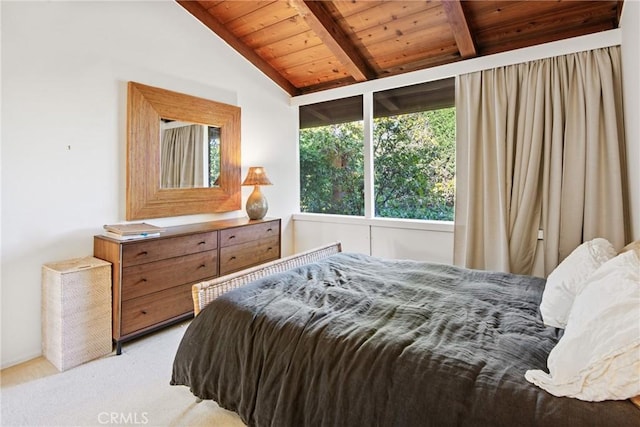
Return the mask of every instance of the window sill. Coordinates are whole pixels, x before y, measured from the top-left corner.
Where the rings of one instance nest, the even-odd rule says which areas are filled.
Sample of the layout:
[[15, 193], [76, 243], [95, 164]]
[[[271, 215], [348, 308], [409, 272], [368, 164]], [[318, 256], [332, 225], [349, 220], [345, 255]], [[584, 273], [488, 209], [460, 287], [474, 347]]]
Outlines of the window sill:
[[359, 225], [378, 227], [410, 229], [443, 232], [452, 233], [454, 229], [454, 221], [442, 221], [388, 218], [367, 218], [359, 216], [339, 215], [331, 214], [297, 213], [292, 216], [293, 221], [302, 221]]

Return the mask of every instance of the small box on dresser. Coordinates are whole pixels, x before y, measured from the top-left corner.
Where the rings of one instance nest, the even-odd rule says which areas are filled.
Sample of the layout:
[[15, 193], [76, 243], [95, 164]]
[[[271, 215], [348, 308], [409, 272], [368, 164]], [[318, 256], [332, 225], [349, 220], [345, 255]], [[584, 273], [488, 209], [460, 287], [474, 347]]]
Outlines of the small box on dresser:
[[44, 356], [59, 370], [63, 371], [105, 355], [112, 351], [111, 329], [111, 263], [92, 257], [83, 257], [59, 262], [44, 264], [42, 268], [42, 348]]

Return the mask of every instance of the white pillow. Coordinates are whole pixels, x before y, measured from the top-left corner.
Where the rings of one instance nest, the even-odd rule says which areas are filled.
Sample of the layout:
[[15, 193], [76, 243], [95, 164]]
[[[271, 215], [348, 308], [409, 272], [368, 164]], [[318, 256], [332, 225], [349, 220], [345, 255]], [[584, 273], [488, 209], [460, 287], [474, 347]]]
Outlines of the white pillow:
[[615, 249], [609, 241], [603, 238], [598, 238], [585, 242], [579, 246], [556, 267], [548, 276], [540, 305], [540, 310], [544, 324], [551, 327], [565, 328], [574, 299], [583, 287], [588, 277], [598, 268], [616, 255]]
[[539, 370], [530, 370], [525, 373], [526, 379], [556, 396], [567, 396], [589, 401], [616, 400], [627, 399], [640, 394], [640, 260], [633, 250], [618, 256], [601, 266], [590, 278], [584, 289], [575, 299], [564, 334], [558, 343], [550, 353], [547, 362], [549, 374]]

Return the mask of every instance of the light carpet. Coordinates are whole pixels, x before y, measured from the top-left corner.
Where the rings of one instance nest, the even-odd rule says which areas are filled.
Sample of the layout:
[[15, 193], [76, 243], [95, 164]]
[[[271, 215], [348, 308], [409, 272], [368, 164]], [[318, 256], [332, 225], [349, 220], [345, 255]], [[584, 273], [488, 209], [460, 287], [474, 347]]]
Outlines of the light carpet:
[[[94, 426], [119, 425], [245, 427], [236, 413], [224, 410], [211, 401], [197, 402], [186, 386], [169, 386], [174, 355], [188, 324], [185, 322], [125, 344], [120, 355], [111, 354], [61, 373], [56, 371], [51, 375], [30, 379], [29, 372], [21, 373], [23, 381], [4, 381], [0, 390], [0, 426]], [[12, 371], [19, 371], [21, 367], [13, 367]]]

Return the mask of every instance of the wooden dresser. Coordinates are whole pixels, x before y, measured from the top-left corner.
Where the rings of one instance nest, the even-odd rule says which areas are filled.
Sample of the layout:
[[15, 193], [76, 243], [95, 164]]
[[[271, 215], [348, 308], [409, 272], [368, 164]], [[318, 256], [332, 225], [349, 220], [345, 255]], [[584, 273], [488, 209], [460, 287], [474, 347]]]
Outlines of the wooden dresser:
[[94, 256], [112, 263], [112, 337], [116, 344], [117, 354], [121, 354], [121, 346], [123, 342], [193, 316], [193, 302], [190, 287], [195, 283], [280, 258], [281, 250], [280, 219], [249, 220], [245, 218], [193, 224], [167, 228], [160, 237], [123, 241], [100, 235], [94, 236]]

